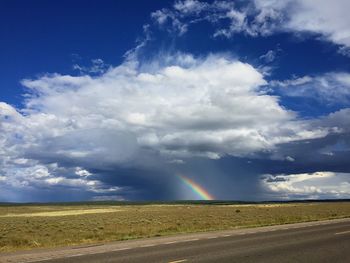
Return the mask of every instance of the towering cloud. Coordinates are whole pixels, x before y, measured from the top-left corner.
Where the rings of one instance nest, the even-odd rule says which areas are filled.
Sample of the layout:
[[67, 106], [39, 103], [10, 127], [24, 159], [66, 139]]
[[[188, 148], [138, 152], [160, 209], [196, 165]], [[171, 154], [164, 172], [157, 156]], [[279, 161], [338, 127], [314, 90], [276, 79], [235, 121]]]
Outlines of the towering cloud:
[[[216, 159], [226, 155], [237, 156], [251, 156], [260, 151], [270, 151], [279, 143], [322, 136], [327, 133], [327, 128], [314, 129], [305, 122], [296, 120], [294, 113], [286, 110], [279, 105], [277, 97], [266, 95], [259, 88], [267, 83], [261, 74], [251, 65], [219, 56], [210, 56], [204, 59], [187, 58], [187, 65], [175, 64], [155, 68], [129, 61], [97, 77], [83, 76], [49, 75], [33, 80], [26, 80], [22, 82], [28, 89], [24, 108], [17, 110], [5, 103], [1, 103], [1, 127], [2, 183], [14, 185], [21, 181], [22, 186], [37, 184], [74, 186], [84, 186], [87, 191], [100, 192], [109, 192], [117, 188], [108, 188], [91, 175], [95, 169], [107, 170], [117, 166], [128, 167], [138, 167], [157, 166], [161, 163], [178, 163], [195, 156]], [[179, 58], [171, 61], [184, 61]]]

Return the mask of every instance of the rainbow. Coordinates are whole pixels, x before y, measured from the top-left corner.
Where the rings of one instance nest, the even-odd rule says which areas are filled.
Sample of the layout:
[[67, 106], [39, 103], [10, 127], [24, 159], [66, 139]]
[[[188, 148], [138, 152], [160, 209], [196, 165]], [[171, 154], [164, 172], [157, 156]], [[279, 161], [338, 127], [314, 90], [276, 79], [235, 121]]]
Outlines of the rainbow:
[[190, 179], [182, 175], [177, 175], [182, 181], [183, 182], [195, 193], [200, 196], [203, 200], [214, 200], [215, 198], [207, 191], [202, 187]]

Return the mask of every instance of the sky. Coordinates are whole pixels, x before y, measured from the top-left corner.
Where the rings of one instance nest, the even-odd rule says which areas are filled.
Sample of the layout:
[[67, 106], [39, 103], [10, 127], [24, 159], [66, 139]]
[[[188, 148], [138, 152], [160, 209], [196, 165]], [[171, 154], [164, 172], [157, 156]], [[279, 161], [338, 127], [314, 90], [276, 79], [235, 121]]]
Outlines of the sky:
[[247, 201], [350, 198], [350, 21], [348, 0], [273, 0], [201, 1], [193, 0], [157, 1], [81, 1], [1, 0], [0, 5], [0, 202], [34, 202], [104, 200], [242, 200]]

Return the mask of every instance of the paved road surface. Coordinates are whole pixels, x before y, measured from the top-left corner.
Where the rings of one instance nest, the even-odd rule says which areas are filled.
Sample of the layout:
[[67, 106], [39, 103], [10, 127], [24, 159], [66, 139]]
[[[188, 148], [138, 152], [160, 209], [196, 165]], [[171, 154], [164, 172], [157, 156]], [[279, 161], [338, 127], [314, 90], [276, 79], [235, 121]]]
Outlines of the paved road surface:
[[[350, 262], [350, 219], [340, 220], [297, 224], [249, 229], [185, 235], [173, 237], [124, 242], [119, 242], [109, 245], [75, 248], [70, 248], [70, 254], [65, 251], [57, 251], [57, 254], [51, 252], [52, 257], [64, 256], [64, 257], [42, 261], [46, 263], [63, 263], [78, 262], [91, 263], [120, 262], [141, 263], [170, 262], [174, 263], [187, 262], [272, 262]], [[25, 254], [12, 254], [23, 258], [14, 259], [16, 258], [3, 258], [4, 262], [28, 262], [38, 261], [40, 257], [35, 258], [35, 254], [24, 259]]]

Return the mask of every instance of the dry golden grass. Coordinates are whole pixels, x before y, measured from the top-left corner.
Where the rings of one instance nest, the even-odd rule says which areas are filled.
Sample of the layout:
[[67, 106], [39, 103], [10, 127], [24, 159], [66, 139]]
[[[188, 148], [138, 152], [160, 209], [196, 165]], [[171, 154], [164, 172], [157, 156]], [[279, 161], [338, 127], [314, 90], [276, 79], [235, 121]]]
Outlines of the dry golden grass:
[[2, 217], [52, 217], [67, 216], [72, 215], [72, 216], [76, 215], [91, 214], [95, 214], [106, 213], [122, 211], [122, 209], [110, 208], [105, 208], [107, 209], [101, 208], [97, 208], [99, 209], [81, 209], [73, 210], [53, 211], [40, 212], [26, 213], [10, 213], [2, 215], [0, 215], [0, 219]]
[[330, 203], [294, 203], [279, 205], [270, 204], [252, 205], [126, 205], [122, 206], [92, 205], [70, 206], [66, 205], [44, 206], [0, 206], [0, 252], [41, 247], [50, 247], [131, 239], [145, 237], [160, 236], [181, 233], [207, 231], [290, 223], [337, 218], [350, 217], [350, 202]]

